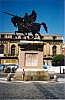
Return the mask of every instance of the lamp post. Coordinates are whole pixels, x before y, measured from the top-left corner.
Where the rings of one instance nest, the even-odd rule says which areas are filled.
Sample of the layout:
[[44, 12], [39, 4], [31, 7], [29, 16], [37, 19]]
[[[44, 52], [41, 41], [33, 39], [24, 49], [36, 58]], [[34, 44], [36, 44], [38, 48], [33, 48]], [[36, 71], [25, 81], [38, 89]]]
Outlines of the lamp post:
[[[60, 75], [61, 73], [61, 65], [60, 67]], [[60, 65], [60, 62], [58, 62], [58, 65]]]

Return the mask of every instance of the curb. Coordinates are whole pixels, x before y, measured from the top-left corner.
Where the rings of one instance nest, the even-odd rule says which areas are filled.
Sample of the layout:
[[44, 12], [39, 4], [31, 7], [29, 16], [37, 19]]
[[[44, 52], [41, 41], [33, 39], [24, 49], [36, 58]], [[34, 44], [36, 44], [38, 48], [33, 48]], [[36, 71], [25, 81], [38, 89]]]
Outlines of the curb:
[[36, 83], [34, 82], [43, 83], [53, 83], [64, 82], [65, 84], [65, 78], [58, 78], [58, 80], [57, 81], [53, 80], [49, 81], [22, 81], [14, 80], [12, 79], [11, 81], [7, 81], [7, 78], [5, 76], [4, 78], [0, 78], [0, 82], [5, 82], [18, 83]]

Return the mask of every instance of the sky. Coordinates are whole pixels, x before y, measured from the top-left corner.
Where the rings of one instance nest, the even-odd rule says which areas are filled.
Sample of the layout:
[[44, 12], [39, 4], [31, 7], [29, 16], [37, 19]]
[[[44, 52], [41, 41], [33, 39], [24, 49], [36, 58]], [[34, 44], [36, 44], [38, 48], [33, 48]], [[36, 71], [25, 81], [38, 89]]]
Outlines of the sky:
[[64, 17], [65, 13], [64, 15], [64, 8], [65, 10], [64, 6], [64, 2], [65, 0], [0, 0], [0, 33], [3, 32], [14, 32], [18, 29], [14, 27], [11, 21], [12, 16], [5, 14], [2, 12], [6, 12], [22, 17], [24, 17], [24, 15], [27, 11], [28, 14], [31, 14], [33, 9], [34, 10], [35, 10], [37, 14], [37, 17], [35, 22], [36, 22], [40, 23], [45, 22], [48, 28], [48, 33], [46, 33], [43, 27], [44, 26], [41, 26], [40, 33], [43, 34], [58, 34], [62, 35], [63, 38], [65, 38], [64, 31], [65, 33], [64, 26], [64, 21], [65, 23]]

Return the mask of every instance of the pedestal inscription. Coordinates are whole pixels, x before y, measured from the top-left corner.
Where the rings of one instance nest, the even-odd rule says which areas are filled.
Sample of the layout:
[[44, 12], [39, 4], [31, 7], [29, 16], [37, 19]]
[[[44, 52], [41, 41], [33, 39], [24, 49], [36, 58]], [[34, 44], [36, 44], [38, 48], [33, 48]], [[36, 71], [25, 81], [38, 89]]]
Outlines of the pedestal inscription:
[[29, 54], [25, 54], [25, 66], [37, 66], [38, 65], [37, 60], [38, 62], [38, 57], [37, 59], [38, 54], [36, 54], [32, 53], [32, 55], [30, 52]]

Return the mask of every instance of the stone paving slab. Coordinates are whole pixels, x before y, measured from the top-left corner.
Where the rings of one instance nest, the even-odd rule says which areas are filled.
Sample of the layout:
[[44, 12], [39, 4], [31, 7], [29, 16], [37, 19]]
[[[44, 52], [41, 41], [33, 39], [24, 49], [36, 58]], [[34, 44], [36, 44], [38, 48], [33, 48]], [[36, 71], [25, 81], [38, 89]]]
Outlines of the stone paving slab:
[[60, 82], [50, 83], [36, 82], [22, 82], [16, 83], [18, 82], [15, 83], [11, 82], [5, 83], [1, 83], [0, 81], [0, 99], [3, 100], [7, 99], [5, 100], [9, 99], [7, 100], [14, 99], [18, 100], [21, 99], [38, 99], [36, 100], [41, 99], [65, 99], [64, 95], [65, 93], [64, 87], [65, 83], [58, 83]]

